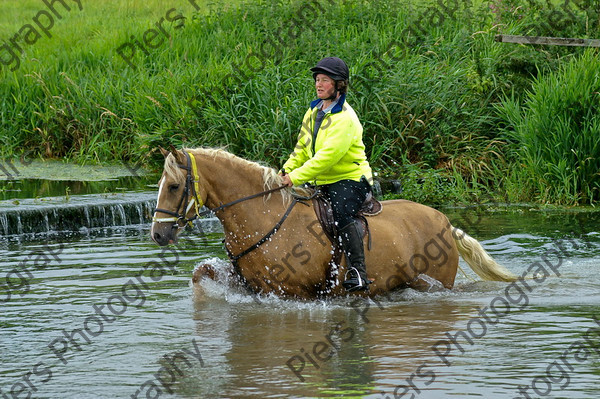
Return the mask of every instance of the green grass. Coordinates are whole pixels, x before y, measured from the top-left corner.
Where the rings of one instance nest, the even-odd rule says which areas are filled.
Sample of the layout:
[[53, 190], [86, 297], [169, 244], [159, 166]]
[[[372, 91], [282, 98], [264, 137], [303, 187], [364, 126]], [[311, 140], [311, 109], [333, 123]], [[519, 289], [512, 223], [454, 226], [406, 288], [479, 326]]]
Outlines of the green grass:
[[[225, 146], [238, 155], [279, 167], [293, 147], [307, 103], [315, 96], [309, 68], [325, 55], [337, 55], [348, 61], [352, 77], [349, 98], [365, 127], [364, 136], [371, 162], [382, 177], [423, 180], [421, 176], [434, 176], [437, 183], [426, 186], [424, 198], [415, 187], [407, 197], [437, 203], [473, 200], [487, 192], [502, 199], [534, 199], [538, 189], [524, 187], [515, 172], [523, 161], [518, 142], [504, 133], [505, 121], [496, 111], [496, 104], [511, 93], [517, 99], [524, 98], [537, 74], [553, 73], [565, 61], [584, 52], [579, 48], [520, 46], [494, 42], [495, 33], [542, 34], [549, 11], [532, 1], [522, 1], [520, 11], [491, 11], [488, 2], [445, 2], [458, 7], [451, 16], [430, 22], [433, 1], [269, 1], [260, 0], [227, 2], [197, 1], [201, 8], [198, 13], [186, 0], [173, 5], [155, 0], [116, 0], [104, 2], [82, 2], [83, 11], [73, 9], [51, 29], [52, 38], [43, 37], [25, 50], [19, 69], [13, 72], [0, 65], [0, 156], [14, 156], [26, 151], [45, 158], [61, 158], [85, 164], [144, 160], [148, 166], [159, 166], [159, 155], [149, 155], [158, 145]], [[0, 39], [7, 40], [45, 6], [38, 0], [4, 1], [1, 6], [6, 17], [0, 25]], [[169, 38], [146, 54], [138, 49], [131, 61], [134, 70], [115, 51], [132, 37], [141, 41], [146, 31], [154, 27], [175, 6], [171, 19], [179, 13], [186, 18], [161, 23]], [[596, 13], [574, 10], [575, 19], [566, 22], [559, 33], [589, 37], [597, 32]], [[268, 53], [266, 57], [251, 57], [262, 49]], [[305, 21], [296, 22], [302, 8]]]
[[520, 173], [533, 191], [538, 200], [542, 202], [565, 204], [597, 202], [600, 195], [600, 64], [597, 51], [591, 50], [579, 58], [575, 59], [565, 65], [558, 71], [536, 79], [532, 90], [522, 103], [508, 97], [498, 108], [507, 121], [507, 134], [521, 146], [521, 157], [525, 166]]

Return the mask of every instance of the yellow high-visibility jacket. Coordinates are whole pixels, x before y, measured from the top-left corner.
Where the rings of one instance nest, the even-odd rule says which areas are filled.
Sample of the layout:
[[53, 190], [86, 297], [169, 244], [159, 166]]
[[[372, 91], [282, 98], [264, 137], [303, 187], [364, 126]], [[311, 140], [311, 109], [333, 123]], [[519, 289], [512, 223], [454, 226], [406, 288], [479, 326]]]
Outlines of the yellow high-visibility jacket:
[[336, 106], [326, 113], [318, 131], [315, 144], [313, 138], [314, 125], [320, 99], [312, 101], [304, 116], [296, 147], [283, 167], [295, 186], [308, 182], [317, 185], [324, 185], [347, 179], [359, 181], [363, 175], [372, 185], [372, 172], [365, 153], [365, 146], [362, 139], [363, 128], [355, 112], [349, 104], [345, 102], [345, 95], [341, 95]]

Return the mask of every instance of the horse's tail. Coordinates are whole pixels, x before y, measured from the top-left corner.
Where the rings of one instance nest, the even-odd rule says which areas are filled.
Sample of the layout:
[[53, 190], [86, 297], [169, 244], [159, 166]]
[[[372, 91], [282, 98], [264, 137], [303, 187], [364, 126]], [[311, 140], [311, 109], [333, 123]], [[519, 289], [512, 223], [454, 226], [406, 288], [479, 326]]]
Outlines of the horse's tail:
[[493, 281], [505, 281], [509, 282], [517, 280], [517, 277], [503, 266], [499, 265], [485, 250], [478, 241], [467, 234], [460, 229], [452, 227], [452, 235], [459, 253], [474, 272], [484, 280]]

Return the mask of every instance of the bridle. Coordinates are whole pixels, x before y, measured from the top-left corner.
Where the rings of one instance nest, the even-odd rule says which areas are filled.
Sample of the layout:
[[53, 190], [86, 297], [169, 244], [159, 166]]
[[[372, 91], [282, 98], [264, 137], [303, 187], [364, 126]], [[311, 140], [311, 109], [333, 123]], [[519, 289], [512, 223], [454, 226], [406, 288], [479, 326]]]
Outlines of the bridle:
[[[186, 178], [186, 185], [183, 192], [176, 211], [172, 211], [160, 208], [154, 208], [154, 216], [157, 212], [166, 213], [172, 217], [160, 218], [153, 216], [152, 221], [158, 223], [169, 222], [173, 222], [173, 228], [181, 228], [188, 224], [192, 225], [192, 221], [199, 217], [224, 210], [226, 208], [241, 202], [266, 195], [284, 189], [286, 185], [281, 186], [244, 197], [202, 212], [198, 212], [204, 204], [198, 196], [199, 190], [199, 177], [194, 156], [192, 153], [185, 152], [187, 160], [187, 165], [178, 164], [179, 167], [187, 171]], [[238, 273], [244, 283], [247, 284], [239, 269], [238, 260], [244, 256], [258, 248], [272, 237], [281, 227], [283, 223], [289, 215], [296, 204], [299, 202], [307, 206], [310, 206], [304, 201], [309, 201], [315, 196], [316, 192], [308, 197], [304, 197], [294, 194], [292, 201], [279, 221], [271, 230], [255, 243], [238, 254], [234, 255], [225, 244], [226, 251], [235, 269]], [[195, 214], [189, 218], [185, 218], [192, 206], [195, 207]], [[179, 213], [179, 209], [184, 209], [184, 214]], [[191, 193], [191, 200], [188, 200]]]
[[[198, 196], [199, 189], [198, 182], [199, 179], [194, 155], [184, 151], [187, 161], [187, 165], [178, 164], [178, 167], [187, 171], [185, 187], [175, 211], [159, 208], [154, 208], [152, 221], [158, 223], [173, 222], [173, 226], [183, 227], [200, 216], [199, 210], [204, 204]], [[189, 218], [185, 218], [192, 206], [195, 206], [195, 215]], [[158, 211], [172, 216], [171, 217], [159, 218], [155, 216]], [[183, 213], [179, 213], [179, 209], [183, 209]]]
[[[153, 212], [154, 216], [158, 211], [172, 216], [170, 217], [160, 218], [153, 216], [152, 221], [158, 223], [173, 222], [173, 226], [183, 227], [187, 224], [191, 224], [193, 220], [211, 213], [215, 213], [238, 203], [255, 198], [267, 195], [280, 190], [286, 187], [286, 185], [281, 186], [244, 197], [202, 212], [199, 211], [204, 205], [198, 195], [199, 191], [199, 177], [194, 156], [192, 153], [184, 152], [187, 160], [187, 165], [177, 164], [180, 168], [186, 170], [186, 180], [185, 187], [177, 207], [175, 211], [159, 208], [155, 208]], [[189, 218], [185, 217], [189, 211], [194, 206], [195, 214]], [[183, 213], [179, 213], [179, 209], [184, 209]]]
[[[198, 196], [199, 190], [199, 177], [194, 156], [192, 153], [185, 152], [188, 165], [177, 165], [186, 171], [186, 184], [178, 205], [176, 211], [172, 211], [156, 207], [154, 210], [153, 222], [161, 223], [172, 222], [174, 228], [183, 228], [187, 224], [191, 225], [193, 220], [197, 218], [211, 213], [215, 213], [238, 203], [259, 197], [264, 196], [287, 187], [285, 184], [281, 186], [244, 197], [202, 212], [199, 211], [204, 204]], [[225, 247], [229, 257], [236, 269], [238, 269], [238, 265], [237, 261], [242, 257], [256, 249], [271, 238], [279, 229], [292, 210], [295, 204], [300, 201], [309, 199], [311, 198], [294, 197], [292, 202], [278, 223], [264, 236], [260, 240], [237, 255], [232, 254], [226, 246]], [[158, 212], [165, 213], [172, 217], [159, 218], [154, 215]], [[189, 211], [193, 207], [195, 207], [195, 214], [189, 218], [185, 217]], [[179, 209], [184, 209], [183, 213], [179, 213]], [[191, 201], [187, 199], [191, 197]]]

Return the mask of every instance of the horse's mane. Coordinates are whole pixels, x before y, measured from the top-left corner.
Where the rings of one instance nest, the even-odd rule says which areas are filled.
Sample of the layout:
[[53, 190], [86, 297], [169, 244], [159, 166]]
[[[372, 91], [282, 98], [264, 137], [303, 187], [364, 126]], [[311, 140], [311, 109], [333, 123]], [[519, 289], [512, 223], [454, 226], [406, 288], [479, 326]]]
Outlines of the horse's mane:
[[[184, 151], [190, 152], [195, 155], [211, 157], [214, 159], [219, 158], [223, 158], [237, 164], [246, 169], [251, 173], [253, 172], [262, 177], [263, 181], [264, 190], [268, 190], [282, 185], [283, 181], [274, 168], [262, 165], [259, 163], [244, 159], [233, 154], [223, 149], [215, 148], [184, 148]], [[173, 154], [169, 154], [165, 159], [164, 170], [166, 175], [174, 179], [180, 179], [185, 178], [183, 171], [178, 165], [176, 160]], [[289, 204], [293, 198], [290, 189], [281, 190], [283, 198], [284, 204]], [[303, 196], [310, 196], [308, 190], [301, 188], [294, 188], [295, 192]]]
[[185, 174], [179, 166], [175, 157], [171, 152], [165, 159], [164, 166], [164, 171], [167, 177], [174, 180], [178, 180], [185, 179]]

